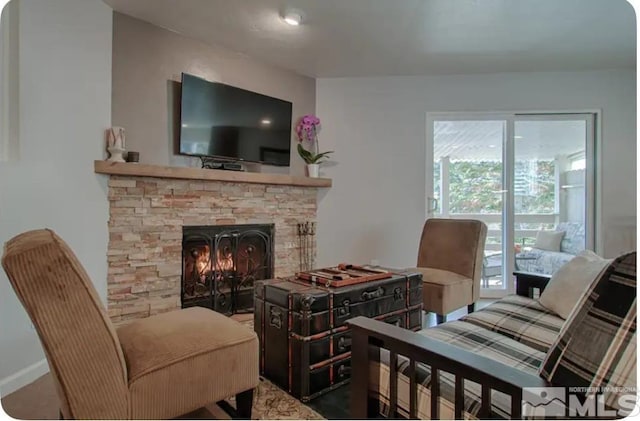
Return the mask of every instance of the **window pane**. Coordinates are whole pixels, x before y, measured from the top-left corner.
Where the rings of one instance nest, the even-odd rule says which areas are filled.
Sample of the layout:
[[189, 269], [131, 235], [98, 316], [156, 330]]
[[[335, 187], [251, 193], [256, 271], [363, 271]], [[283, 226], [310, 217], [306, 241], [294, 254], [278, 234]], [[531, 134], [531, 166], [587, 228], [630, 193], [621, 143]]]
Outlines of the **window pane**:
[[435, 121], [434, 126], [434, 195], [438, 200], [438, 211], [442, 217], [461, 217], [481, 220], [487, 224], [488, 229], [483, 261], [482, 288], [504, 289], [505, 284], [502, 278], [503, 261], [502, 244], [503, 229], [502, 224], [502, 212], [504, 192], [502, 182], [503, 177], [502, 148], [504, 141], [505, 121]]
[[[514, 198], [515, 220], [514, 225], [515, 251], [515, 270], [547, 274], [552, 274], [585, 247], [585, 176], [586, 122], [582, 120], [524, 120], [515, 122], [515, 151]], [[535, 244], [538, 235], [542, 230], [560, 232], [558, 243], [541, 245]]]

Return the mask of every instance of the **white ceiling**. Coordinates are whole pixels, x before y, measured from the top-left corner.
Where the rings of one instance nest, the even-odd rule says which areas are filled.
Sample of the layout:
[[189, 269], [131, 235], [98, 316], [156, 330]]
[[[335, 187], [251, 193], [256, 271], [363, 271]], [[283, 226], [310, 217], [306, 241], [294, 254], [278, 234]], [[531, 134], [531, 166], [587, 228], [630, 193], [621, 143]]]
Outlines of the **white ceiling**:
[[[521, 71], [552, 71], [598, 69], [635, 66], [636, 32], [634, 9], [626, 0], [103, 0], [115, 10], [209, 43], [220, 45], [255, 58], [313, 77], [449, 74]], [[303, 16], [304, 24], [293, 28], [282, 21], [280, 15], [287, 9], [297, 9]]]

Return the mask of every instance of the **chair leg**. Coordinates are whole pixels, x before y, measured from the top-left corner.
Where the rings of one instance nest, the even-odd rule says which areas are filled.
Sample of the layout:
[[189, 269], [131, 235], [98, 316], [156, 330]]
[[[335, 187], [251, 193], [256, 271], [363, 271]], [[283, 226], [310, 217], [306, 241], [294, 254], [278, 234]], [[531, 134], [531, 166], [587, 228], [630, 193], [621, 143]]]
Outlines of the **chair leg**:
[[380, 403], [378, 399], [370, 397], [368, 397], [367, 408], [367, 418], [371, 419], [375, 419], [380, 418]]
[[251, 389], [240, 393], [236, 395], [236, 411], [238, 419], [251, 419], [254, 389]]
[[436, 314], [436, 321], [438, 325], [443, 323], [446, 322], [446, 315], [444, 315]]
[[475, 310], [475, 303], [476, 302], [472, 303], [467, 306], [468, 314], [470, 314], [474, 312]]

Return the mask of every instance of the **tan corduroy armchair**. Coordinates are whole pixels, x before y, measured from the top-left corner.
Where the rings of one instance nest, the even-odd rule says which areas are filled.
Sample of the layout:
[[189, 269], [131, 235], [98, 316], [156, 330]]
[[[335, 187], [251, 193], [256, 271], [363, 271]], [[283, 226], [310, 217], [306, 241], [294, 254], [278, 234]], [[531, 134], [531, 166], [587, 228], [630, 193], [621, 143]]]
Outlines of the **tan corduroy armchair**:
[[6, 243], [2, 263], [12, 285], [35, 326], [45, 352], [58, 394], [62, 416], [67, 419], [162, 419], [180, 416], [211, 403], [236, 395], [239, 417], [250, 418], [253, 390], [258, 385], [258, 341], [254, 332], [234, 320], [204, 308], [193, 308], [152, 316], [115, 329], [85, 271], [69, 247], [50, 230], [36, 230], [19, 235]]
[[432, 218], [425, 222], [420, 243], [416, 269], [423, 274], [423, 302], [425, 311], [436, 313], [438, 323], [445, 321], [447, 314], [466, 305], [469, 312], [474, 311], [475, 303], [479, 297], [481, 282], [487, 227], [483, 222], [476, 220], [444, 219]]

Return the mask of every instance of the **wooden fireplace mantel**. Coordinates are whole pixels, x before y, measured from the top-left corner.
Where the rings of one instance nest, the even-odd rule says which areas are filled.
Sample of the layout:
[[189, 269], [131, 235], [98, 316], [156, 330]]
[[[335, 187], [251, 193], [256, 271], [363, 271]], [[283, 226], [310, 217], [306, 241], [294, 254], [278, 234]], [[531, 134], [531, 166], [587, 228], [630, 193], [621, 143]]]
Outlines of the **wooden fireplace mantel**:
[[327, 188], [332, 186], [332, 180], [325, 178], [315, 178], [276, 174], [244, 172], [227, 171], [184, 167], [176, 167], [131, 163], [120, 163], [98, 160], [94, 162], [94, 171], [99, 174], [161, 178], [218, 181], [259, 184], [296, 186], [305, 187]]

